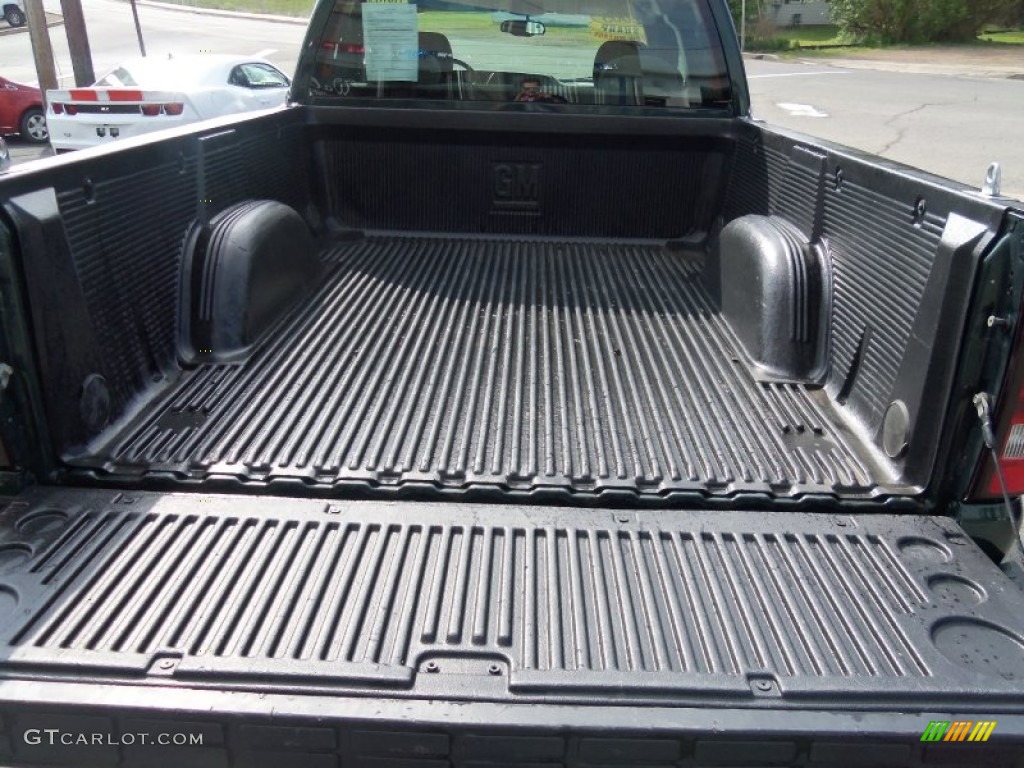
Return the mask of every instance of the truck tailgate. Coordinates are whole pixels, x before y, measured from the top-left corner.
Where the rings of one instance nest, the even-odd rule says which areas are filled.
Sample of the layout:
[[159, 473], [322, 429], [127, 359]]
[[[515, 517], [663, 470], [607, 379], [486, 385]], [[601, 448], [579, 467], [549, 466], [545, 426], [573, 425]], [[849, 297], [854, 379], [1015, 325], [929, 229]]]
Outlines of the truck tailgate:
[[[195, 765], [280, 764], [299, 759], [315, 765], [470, 765], [500, 763], [617, 764], [916, 764], [919, 760], [1011, 765], [1024, 744], [1024, 596], [949, 519], [919, 516], [635, 510], [371, 502], [36, 489], [7, 504], [0, 514], [0, 714], [15, 764], [67, 759], [78, 764], [148, 764], [160, 754], [121, 743], [93, 751], [27, 743], [26, 730], [51, 728], [121, 733], [130, 728], [185, 727], [210, 734], [203, 747], [168, 747], [168, 759]], [[921, 742], [931, 722], [997, 723], [985, 743]], [[846, 747], [857, 737], [858, 749], [880, 749], [881, 761]], [[261, 762], [246, 761], [250, 750], [262, 751]]]

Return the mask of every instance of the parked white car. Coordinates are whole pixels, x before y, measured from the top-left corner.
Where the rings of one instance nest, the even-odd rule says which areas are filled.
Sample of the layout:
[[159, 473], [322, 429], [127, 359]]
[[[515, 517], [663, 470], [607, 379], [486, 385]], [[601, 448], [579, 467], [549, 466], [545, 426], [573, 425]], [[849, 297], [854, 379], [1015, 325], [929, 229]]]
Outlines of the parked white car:
[[290, 85], [289, 78], [268, 61], [251, 57], [209, 54], [166, 58], [138, 58], [125, 61], [104, 75], [92, 87], [47, 91], [47, 122], [52, 146], [59, 152], [86, 148], [125, 138], [225, 115], [270, 108], [284, 104]]

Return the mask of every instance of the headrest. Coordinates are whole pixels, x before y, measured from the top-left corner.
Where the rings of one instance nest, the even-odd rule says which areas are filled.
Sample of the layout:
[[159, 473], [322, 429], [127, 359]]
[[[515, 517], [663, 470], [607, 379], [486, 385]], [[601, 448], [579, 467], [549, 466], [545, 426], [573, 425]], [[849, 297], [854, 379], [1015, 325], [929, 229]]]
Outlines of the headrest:
[[639, 44], [633, 41], [607, 41], [600, 46], [595, 56], [593, 74], [595, 81], [602, 77], [612, 76], [633, 77], [642, 77], [642, 71], [639, 55]]
[[[421, 70], [425, 61], [433, 60], [438, 65], [441, 72], [451, 72], [453, 68], [452, 48], [449, 40], [444, 34], [435, 32], [419, 32], [418, 42], [419, 46]], [[432, 70], [434, 65], [428, 65]]]

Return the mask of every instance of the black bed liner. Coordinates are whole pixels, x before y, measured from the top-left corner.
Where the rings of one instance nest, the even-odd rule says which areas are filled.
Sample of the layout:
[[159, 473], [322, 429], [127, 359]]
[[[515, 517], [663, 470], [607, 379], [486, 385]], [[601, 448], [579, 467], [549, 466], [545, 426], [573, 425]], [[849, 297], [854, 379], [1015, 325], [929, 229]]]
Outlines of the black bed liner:
[[[526, 762], [543, 743], [543, 764], [696, 765], [919, 765], [919, 760], [1003, 765], [1024, 746], [1024, 596], [951, 520], [939, 517], [746, 512], [644, 511], [404, 502], [395, 503], [36, 488], [0, 509], [0, 723], [20, 764], [54, 757], [25, 743], [26, 728], [57, 728], [108, 732], [185, 731], [211, 734], [201, 750], [178, 749], [176, 764], [247, 765], [322, 764], [378, 765], [378, 758], [441, 760], [437, 765], [476, 766], [485, 739], [500, 764]], [[920, 736], [933, 720], [998, 722], [989, 744], [922, 745]], [[161, 753], [115, 751], [64, 750], [74, 764], [151, 764]], [[275, 760], [249, 760], [255, 732]], [[618, 760], [599, 759], [598, 737]], [[212, 750], [220, 757], [194, 762]]]
[[950, 705], [969, 711], [1014, 711], [1024, 705], [1020, 677], [1024, 655], [1024, 597], [949, 519], [913, 516], [727, 512], [582, 510], [433, 503], [339, 502], [70, 490], [31, 492], [7, 507], [0, 518], [5, 592], [20, 609], [2, 621], [0, 670], [108, 677], [158, 684], [422, 697], [440, 694], [461, 699], [584, 702], [597, 695], [623, 703], [772, 707], [806, 705], [855, 709]]
[[188, 371], [137, 419], [107, 430], [89, 453], [68, 458], [71, 466], [110, 477], [157, 474], [187, 479], [233, 476], [249, 484], [292, 478], [311, 485], [429, 486], [442, 489], [565, 490], [579, 495], [617, 490], [652, 498], [682, 490], [721, 495], [747, 491], [783, 496], [824, 492], [860, 497], [908, 490], [884, 486], [891, 480], [852, 434], [843, 430], [838, 412], [822, 390], [804, 384], [754, 380], [739, 346], [700, 282], [701, 254], [657, 244], [376, 235], [335, 246], [324, 256], [335, 266], [321, 291], [277, 327], [244, 365], [207, 364]]

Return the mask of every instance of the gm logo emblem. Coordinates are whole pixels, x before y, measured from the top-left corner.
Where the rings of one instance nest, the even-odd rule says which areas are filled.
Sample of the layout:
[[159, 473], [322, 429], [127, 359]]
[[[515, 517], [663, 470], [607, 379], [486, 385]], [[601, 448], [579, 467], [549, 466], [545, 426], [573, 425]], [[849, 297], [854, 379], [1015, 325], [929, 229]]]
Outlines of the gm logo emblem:
[[493, 190], [493, 212], [540, 214], [539, 204], [541, 168], [540, 164], [495, 163], [492, 170]]

